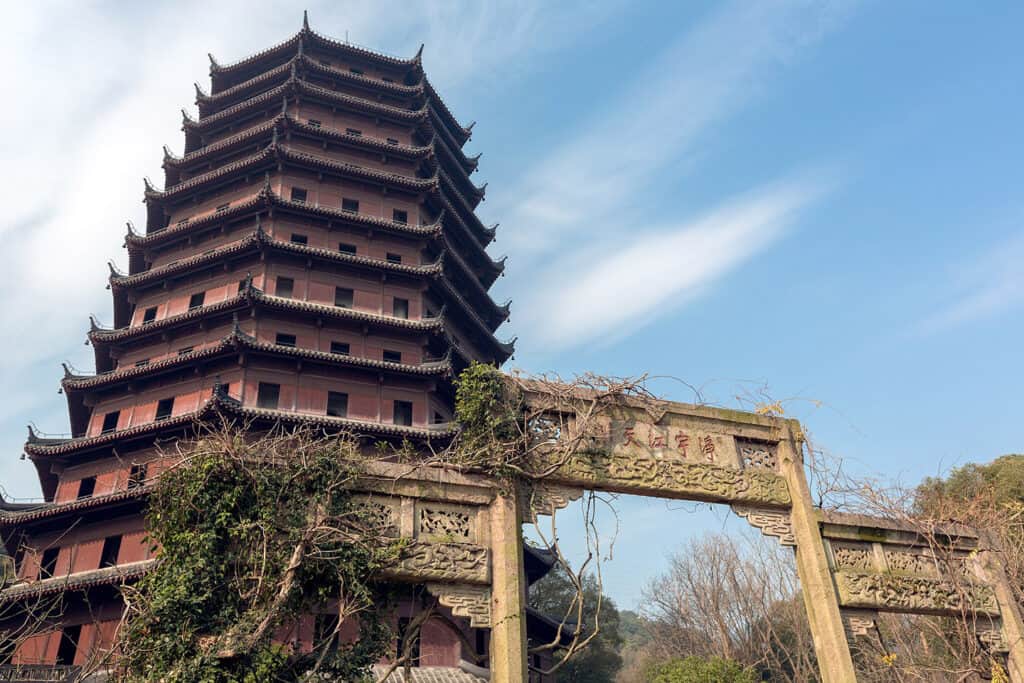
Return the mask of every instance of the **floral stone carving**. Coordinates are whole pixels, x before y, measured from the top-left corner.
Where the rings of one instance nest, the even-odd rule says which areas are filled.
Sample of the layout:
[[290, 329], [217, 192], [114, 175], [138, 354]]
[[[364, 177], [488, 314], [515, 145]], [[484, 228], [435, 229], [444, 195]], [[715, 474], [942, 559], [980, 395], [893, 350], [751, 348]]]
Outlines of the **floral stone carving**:
[[731, 510], [739, 516], [744, 518], [753, 526], [759, 529], [763, 535], [776, 537], [783, 546], [797, 546], [788, 511], [761, 509], [744, 505], [733, 505]]
[[988, 586], [972, 583], [959, 583], [926, 577], [862, 572], [839, 571], [834, 574], [841, 606], [893, 611], [947, 614], [960, 614], [965, 609], [984, 614], [999, 615], [999, 607], [993, 590]]
[[475, 513], [468, 508], [436, 507], [430, 507], [424, 506], [419, 508], [417, 538], [427, 537], [440, 540], [462, 543], [474, 540], [472, 525], [472, 519]]

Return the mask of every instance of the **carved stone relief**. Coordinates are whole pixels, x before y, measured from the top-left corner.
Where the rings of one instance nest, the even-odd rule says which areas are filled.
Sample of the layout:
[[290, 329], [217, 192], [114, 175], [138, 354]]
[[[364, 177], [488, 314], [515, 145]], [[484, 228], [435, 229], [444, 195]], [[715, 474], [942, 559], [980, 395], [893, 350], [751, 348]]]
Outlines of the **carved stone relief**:
[[491, 624], [491, 592], [489, 587], [484, 586], [429, 583], [425, 586], [429, 592], [436, 596], [441, 605], [451, 608], [453, 616], [469, 617], [471, 628], [489, 628]]
[[877, 613], [868, 611], [844, 611], [843, 616], [844, 625], [848, 639], [852, 640], [858, 638], [871, 637], [875, 635]]
[[578, 455], [559, 469], [553, 477], [566, 482], [603, 486], [629, 492], [650, 492], [661, 496], [676, 495], [715, 500], [760, 503], [787, 507], [791, 500], [787, 484], [781, 476], [768, 471], [753, 469], [747, 470], [668, 458], [658, 458], [640, 453], [613, 453], [591, 453]]
[[1009, 647], [1003, 635], [1002, 629], [999, 623], [992, 622], [987, 624], [978, 624], [976, 630], [976, 636], [980, 645], [986, 650], [991, 653], [1004, 653], [1009, 651]]
[[777, 448], [775, 444], [741, 440], [736, 440], [742, 465], [745, 469], [752, 468], [779, 471], [779, 466], [776, 452]]
[[895, 549], [885, 548], [884, 553], [885, 561], [889, 570], [893, 572], [935, 577], [940, 576], [934, 558], [920, 549]]
[[361, 497], [354, 498], [354, 503], [367, 517], [370, 524], [381, 533], [388, 536], [398, 536], [400, 527], [400, 499]]
[[776, 537], [783, 546], [797, 546], [791, 523], [789, 512], [785, 511], [766, 509], [761, 509], [750, 506], [738, 505], [733, 505], [732, 510], [739, 516], [744, 518], [753, 526], [759, 529], [763, 535]]
[[911, 612], [959, 614], [965, 609], [986, 614], [1000, 614], [994, 591], [990, 587], [978, 584], [962, 584], [920, 576], [844, 571], [834, 573], [841, 606]]
[[417, 513], [416, 538], [423, 540], [435, 540], [444, 542], [463, 543], [474, 542], [476, 538], [474, 521], [476, 516], [476, 511], [473, 507], [417, 502]]
[[432, 580], [487, 584], [490, 580], [489, 551], [483, 547], [474, 545], [453, 543], [426, 543], [416, 542], [404, 549], [398, 563], [384, 573], [393, 576], [425, 581]]
[[864, 571], [874, 571], [873, 551], [872, 546], [868, 544], [841, 543], [834, 541], [830, 541], [835, 570], [850, 569]]

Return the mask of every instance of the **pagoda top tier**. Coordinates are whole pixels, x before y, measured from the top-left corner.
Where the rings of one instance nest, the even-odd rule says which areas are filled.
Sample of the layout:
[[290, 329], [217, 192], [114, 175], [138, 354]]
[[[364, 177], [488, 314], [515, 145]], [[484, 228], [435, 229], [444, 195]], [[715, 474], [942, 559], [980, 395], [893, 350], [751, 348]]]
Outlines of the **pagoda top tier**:
[[302, 27], [298, 32], [283, 42], [230, 64], [222, 64], [210, 53], [211, 97], [216, 95], [305, 54], [307, 50], [313, 50], [342, 59], [364, 63], [394, 75], [390, 81], [381, 81], [382, 87], [392, 84], [422, 86], [427, 98], [460, 146], [465, 144], [471, 136], [473, 123], [463, 126], [455, 117], [425, 76], [422, 67], [423, 44], [412, 58], [402, 58], [391, 56], [352, 44], [347, 41], [340, 41], [320, 35], [310, 28], [307, 11], [303, 13]]

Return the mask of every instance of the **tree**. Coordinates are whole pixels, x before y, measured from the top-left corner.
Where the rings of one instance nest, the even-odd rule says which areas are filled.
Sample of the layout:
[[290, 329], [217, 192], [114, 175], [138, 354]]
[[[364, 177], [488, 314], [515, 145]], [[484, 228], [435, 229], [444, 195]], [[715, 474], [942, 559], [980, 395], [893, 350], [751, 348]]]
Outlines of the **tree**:
[[946, 478], [931, 477], [924, 479], [915, 492], [915, 508], [919, 513], [928, 514], [944, 507], [944, 502], [951, 501], [969, 502], [984, 498], [997, 506], [1024, 502], [1024, 455], [1011, 454], [1002, 456], [987, 464], [970, 463], [952, 470]]
[[705, 659], [697, 656], [689, 656], [684, 658], [675, 658], [648, 668], [645, 679], [649, 683], [756, 683], [755, 673], [752, 668], [744, 668], [737, 662], [717, 657]]
[[[588, 646], [568, 660], [555, 674], [555, 679], [560, 682], [587, 683], [612, 683], [622, 665], [622, 658], [619, 652], [622, 641], [619, 630], [620, 624], [620, 615], [612, 600], [602, 595], [600, 605], [600, 622], [598, 635]], [[574, 599], [578, 599], [577, 589], [557, 565], [553, 570], [530, 588], [529, 605], [558, 621], [568, 614], [575, 614]], [[583, 589], [582, 593], [584, 622], [580, 625], [585, 630], [594, 626], [601, 587], [599, 581], [591, 573], [583, 576]], [[567, 622], [566, 626], [573, 627], [577, 626]]]

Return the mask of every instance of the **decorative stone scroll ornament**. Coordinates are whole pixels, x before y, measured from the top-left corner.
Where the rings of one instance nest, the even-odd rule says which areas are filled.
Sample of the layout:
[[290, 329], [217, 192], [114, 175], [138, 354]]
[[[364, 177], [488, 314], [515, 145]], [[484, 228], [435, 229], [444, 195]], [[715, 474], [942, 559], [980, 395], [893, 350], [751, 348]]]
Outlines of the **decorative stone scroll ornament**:
[[424, 581], [434, 580], [486, 584], [490, 581], [489, 549], [477, 545], [453, 543], [429, 543], [415, 542], [404, 549], [399, 562], [384, 573], [396, 577]]
[[438, 598], [441, 605], [451, 608], [453, 616], [469, 617], [471, 628], [489, 628], [491, 624], [491, 589], [484, 586], [447, 584], [439, 583], [429, 583], [425, 585], [429, 592]]
[[980, 614], [999, 615], [999, 608], [994, 591], [988, 586], [972, 583], [960, 583], [927, 577], [867, 572], [837, 571], [834, 575], [841, 606], [894, 611], [960, 615], [966, 609]]
[[784, 510], [763, 509], [744, 505], [733, 505], [732, 509], [734, 513], [748, 521], [751, 525], [760, 530], [763, 535], [778, 538], [781, 545], [796, 547], [796, 542], [790, 518], [789, 512]]
[[855, 612], [844, 612], [843, 616], [845, 629], [850, 640], [858, 638], [872, 637], [875, 633], [877, 626], [876, 621], [877, 613], [868, 611], [859, 611]]
[[991, 653], [1003, 653], [1008, 652], [1009, 647], [1003, 635], [1001, 625], [995, 622], [991, 622], [987, 624], [978, 624], [975, 632], [979, 643], [984, 649]]
[[558, 510], [566, 508], [570, 503], [581, 498], [583, 494], [583, 489], [574, 487], [552, 484], [545, 482], [535, 482], [531, 484], [524, 485], [522, 494], [523, 508], [523, 522], [537, 524], [538, 516], [543, 515], [551, 516]]

